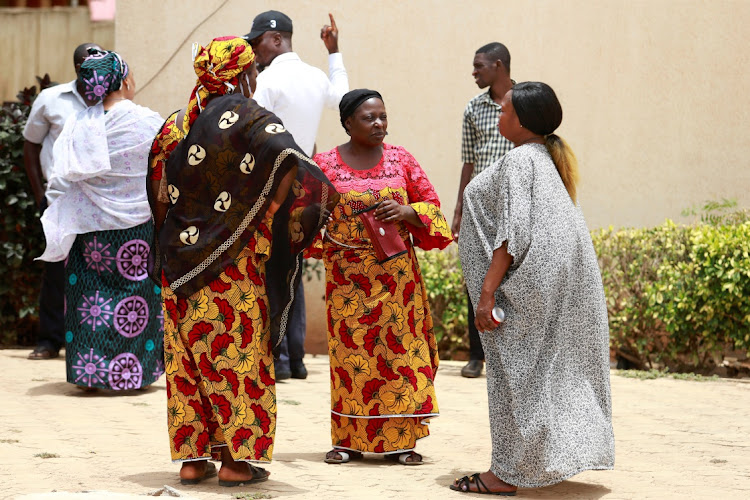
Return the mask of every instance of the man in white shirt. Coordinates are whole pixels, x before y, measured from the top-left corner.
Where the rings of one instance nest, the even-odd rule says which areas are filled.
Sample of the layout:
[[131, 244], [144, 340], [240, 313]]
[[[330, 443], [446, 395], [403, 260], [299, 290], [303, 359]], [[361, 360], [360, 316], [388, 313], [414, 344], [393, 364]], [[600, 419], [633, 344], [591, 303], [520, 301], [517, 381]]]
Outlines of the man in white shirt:
[[[45, 89], [35, 99], [23, 133], [24, 137], [24, 164], [31, 186], [33, 194], [42, 213], [66, 188], [65, 183], [57, 179], [44, 185], [50, 179], [53, 162], [53, 145], [63, 128], [68, 117], [86, 108], [88, 103], [83, 99], [81, 90], [77, 85], [77, 79], [73, 81]], [[45, 359], [56, 358], [65, 342], [64, 333], [64, 291], [65, 287], [64, 262], [45, 262], [40, 295], [40, 322], [37, 346], [29, 355], [29, 359]], [[88, 54], [88, 48], [102, 49], [97, 45], [92, 43], [83, 43], [74, 50], [74, 63], [76, 75]]]
[[312, 154], [323, 108], [337, 109], [341, 97], [349, 91], [348, 79], [342, 56], [338, 48], [338, 30], [332, 15], [330, 15], [331, 25], [321, 29], [321, 37], [329, 53], [329, 73], [327, 77], [321, 70], [303, 62], [292, 49], [292, 20], [279, 11], [267, 11], [255, 17], [250, 33], [244, 36], [250, 43], [256, 55], [257, 64], [266, 68], [258, 75], [256, 90], [253, 97], [259, 104], [278, 116], [307, 156]]
[[[331, 24], [323, 27], [321, 37], [329, 53], [329, 73], [327, 77], [324, 72], [303, 62], [292, 49], [292, 20], [279, 11], [267, 11], [256, 16], [250, 31], [245, 37], [250, 43], [256, 55], [257, 64], [265, 68], [258, 76], [256, 90], [253, 97], [259, 104], [278, 116], [300, 147], [308, 156], [312, 156], [323, 107], [336, 109], [342, 96], [349, 91], [348, 78], [338, 46], [338, 30], [333, 16], [329, 14]], [[275, 364], [276, 380], [282, 380], [290, 377], [304, 379], [308, 375], [302, 359], [304, 355], [305, 319], [304, 292], [301, 281], [297, 292], [290, 328], [280, 347], [280, 357]]]

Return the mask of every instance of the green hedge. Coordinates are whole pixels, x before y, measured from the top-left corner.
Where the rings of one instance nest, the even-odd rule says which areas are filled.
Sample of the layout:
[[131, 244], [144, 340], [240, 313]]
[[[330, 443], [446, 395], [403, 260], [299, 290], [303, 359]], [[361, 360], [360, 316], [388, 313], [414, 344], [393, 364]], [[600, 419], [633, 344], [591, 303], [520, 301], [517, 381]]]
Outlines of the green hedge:
[[[693, 225], [678, 225], [669, 220], [659, 227], [638, 229], [604, 229], [591, 232], [599, 260], [609, 313], [611, 345], [618, 356], [638, 368], [665, 368], [675, 371], [709, 371], [725, 350], [750, 351], [750, 211], [737, 211], [722, 217], [711, 215]], [[468, 347], [466, 301], [460, 264], [455, 244], [444, 251], [419, 252], [418, 257], [429, 296], [441, 357], [451, 357]]]
[[453, 244], [443, 251], [434, 250], [430, 251], [417, 250], [417, 256], [428, 296], [433, 320], [435, 333], [441, 358], [453, 358], [459, 350], [468, 350], [467, 309], [467, 300], [457, 245]]
[[[0, 274], [3, 278], [0, 282], [0, 345], [29, 345], [34, 342], [38, 313], [38, 296], [43, 265], [32, 260], [43, 252], [45, 242], [39, 219], [39, 213], [23, 166], [23, 130], [32, 104], [37, 95], [36, 87], [30, 87], [19, 93], [15, 102], [5, 102], [0, 110], [0, 199], [3, 203], [0, 227]], [[46, 74], [43, 79], [37, 78], [40, 90], [53, 85]]]
[[593, 232], [593, 239], [599, 258], [610, 313], [611, 345], [618, 354], [640, 368], [657, 366], [677, 371], [710, 369], [725, 350], [732, 349], [747, 352], [750, 348], [750, 222], [739, 222], [747, 218], [746, 212], [737, 212], [742, 215], [735, 223], [703, 224], [680, 226], [670, 221], [656, 228], [619, 230], [607, 229]]

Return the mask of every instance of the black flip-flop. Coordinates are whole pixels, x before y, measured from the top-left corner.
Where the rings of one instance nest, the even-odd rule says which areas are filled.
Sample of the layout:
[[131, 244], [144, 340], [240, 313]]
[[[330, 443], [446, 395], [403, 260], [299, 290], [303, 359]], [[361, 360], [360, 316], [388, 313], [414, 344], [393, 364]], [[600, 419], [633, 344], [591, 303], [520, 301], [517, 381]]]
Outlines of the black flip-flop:
[[[464, 493], [472, 493], [502, 496], [515, 496], [517, 491], [497, 492], [491, 491], [480, 478], [480, 473], [476, 473], [471, 476], [465, 476], [455, 481], [454, 484], [449, 485], [450, 489]], [[469, 484], [474, 482], [477, 486], [477, 491], [471, 491]]]
[[235, 481], [219, 480], [219, 485], [225, 487], [234, 487], [239, 486], [266, 481], [270, 475], [270, 472], [263, 468], [250, 465], [253, 475], [252, 479], [247, 480]]
[[38, 360], [53, 359], [59, 357], [59, 350], [55, 350], [49, 347], [45, 346], [38, 346], [28, 355], [28, 359], [34, 360]]
[[215, 465], [211, 462], [207, 462], [205, 471], [203, 475], [197, 478], [191, 479], [180, 479], [180, 483], [183, 485], [195, 485], [206, 479], [213, 477], [217, 475], [217, 469]]

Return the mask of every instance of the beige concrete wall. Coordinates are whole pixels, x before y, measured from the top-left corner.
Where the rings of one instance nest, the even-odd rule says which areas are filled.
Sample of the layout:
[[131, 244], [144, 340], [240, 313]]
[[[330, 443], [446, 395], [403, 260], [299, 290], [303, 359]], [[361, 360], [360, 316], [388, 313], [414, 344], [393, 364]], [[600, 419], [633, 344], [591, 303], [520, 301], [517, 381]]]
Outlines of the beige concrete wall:
[[[562, 101], [565, 117], [559, 132], [571, 144], [579, 158], [582, 177], [580, 199], [590, 227], [659, 224], [666, 218], [680, 219], [681, 209], [709, 200], [735, 197], [742, 206], [750, 206], [747, 126], [750, 95], [746, 90], [750, 66], [747, 43], [750, 38], [750, 0], [568, 0], [559, 3], [546, 0], [398, 1], [331, 0], [324, 5], [316, 1], [167, 0], [160, 2], [129, 0], [118, 4], [116, 46], [131, 64], [141, 87], [136, 100], [165, 114], [186, 104], [194, 80], [190, 57], [190, 42], [207, 42], [214, 36], [247, 33], [254, 15], [270, 8], [283, 9], [295, 22], [294, 47], [304, 60], [325, 69], [326, 54], [318, 35], [330, 8], [340, 27], [340, 44], [353, 88], [370, 87], [383, 93], [389, 114], [389, 142], [405, 146], [419, 160], [439, 192], [446, 214], [452, 215], [459, 175], [461, 117], [465, 105], [478, 91], [470, 74], [474, 50], [491, 40], [505, 42], [512, 54], [512, 77], [518, 81], [541, 80], [551, 84]], [[318, 140], [320, 152], [346, 141], [335, 111], [324, 114]], [[320, 286], [308, 288], [308, 311], [317, 315], [310, 322], [323, 329], [321, 305], [310, 300], [323, 292]]]
[[69, 8], [60, 8], [47, 9], [25, 8], [0, 8], [0, 52], [0, 101], [13, 100], [20, 89], [36, 85], [36, 77], [48, 73], [53, 81], [66, 82], [75, 78], [73, 63], [73, 51], [80, 44], [86, 42], [95, 42], [106, 48], [114, 46], [114, 22], [90, 22], [87, 7]]
[[[478, 92], [470, 73], [474, 50], [493, 39], [504, 42], [512, 53], [512, 75], [517, 81], [541, 79], [554, 87], [563, 103], [565, 117], [559, 133], [569, 141], [579, 157], [582, 172], [581, 201], [590, 226], [658, 224], [668, 217], [677, 218], [683, 208], [709, 199], [736, 198], [744, 206], [750, 205], [750, 172], [746, 151], [749, 145], [746, 132], [750, 95], [746, 90], [750, 57], [745, 49], [750, 38], [750, 2], [742, 0], [569, 0], [561, 3], [543, 0], [454, 2], [424, 0], [367, 2], [359, 0], [332, 0], [325, 5], [315, 1], [169, 0], [156, 3], [144, 0], [119, 2], [115, 44], [135, 69], [141, 87], [137, 100], [164, 113], [185, 105], [193, 83], [189, 43], [209, 41], [214, 36], [246, 33], [255, 14], [270, 8], [282, 8], [295, 22], [294, 47], [303, 59], [325, 69], [326, 54], [318, 35], [330, 8], [340, 25], [340, 44], [353, 88], [368, 87], [382, 91], [389, 113], [389, 142], [404, 145], [421, 162], [439, 191], [446, 213], [452, 214], [460, 165], [460, 122], [465, 103]], [[317, 142], [321, 151], [345, 141], [334, 111], [325, 113]]]

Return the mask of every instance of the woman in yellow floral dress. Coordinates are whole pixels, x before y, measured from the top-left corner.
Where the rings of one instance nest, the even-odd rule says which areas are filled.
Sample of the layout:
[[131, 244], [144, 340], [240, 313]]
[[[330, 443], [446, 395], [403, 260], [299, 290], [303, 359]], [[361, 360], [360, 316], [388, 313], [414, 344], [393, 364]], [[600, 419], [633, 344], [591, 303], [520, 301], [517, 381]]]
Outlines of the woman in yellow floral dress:
[[[276, 424], [276, 406], [272, 335], [283, 336], [299, 273], [296, 256], [310, 243], [339, 197], [315, 164], [302, 153], [278, 118], [250, 99], [257, 73], [251, 48], [242, 38], [222, 38], [199, 50], [194, 64], [199, 77], [180, 131], [175, 131], [178, 113], [167, 120], [152, 149], [149, 197], [158, 235], [152, 246], [150, 273], [162, 284], [167, 382], [169, 441], [172, 459], [182, 464], [180, 475], [182, 484], [194, 484], [217, 473], [209, 459], [222, 460], [218, 484], [229, 487], [267, 479], [268, 472], [249, 462], [271, 462]], [[159, 199], [166, 191], [168, 204]]]
[[[424, 249], [443, 248], [452, 241], [450, 229], [440, 209], [439, 199], [421, 167], [404, 148], [383, 143], [387, 127], [387, 117], [382, 97], [375, 91], [360, 88], [345, 95], [340, 104], [341, 122], [352, 140], [330, 151], [316, 155], [314, 159], [341, 194], [341, 201], [334, 210], [323, 237], [310, 252], [310, 256], [323, 258], [326, 268], [326, 290], [331, 383], [331, 421], [333, 449], [326, 456], [327, 463], [343, 463], [367, 453], [381, 453], [405, 465], [421, 465], [423, 457], [414, 451], [417, 440], [428, 435], [427, 419], [439, 415], [434, 386], [438, 356], [425, 289], [412, 243]], [[359, 212], [376, 204], [375, 220], [395, 226], [406, 251], [380, 262]]]

